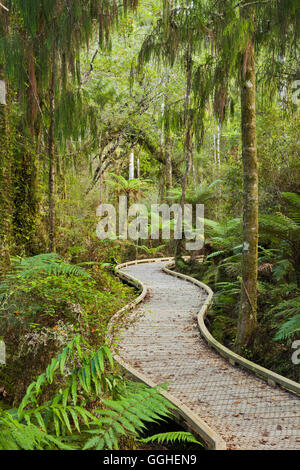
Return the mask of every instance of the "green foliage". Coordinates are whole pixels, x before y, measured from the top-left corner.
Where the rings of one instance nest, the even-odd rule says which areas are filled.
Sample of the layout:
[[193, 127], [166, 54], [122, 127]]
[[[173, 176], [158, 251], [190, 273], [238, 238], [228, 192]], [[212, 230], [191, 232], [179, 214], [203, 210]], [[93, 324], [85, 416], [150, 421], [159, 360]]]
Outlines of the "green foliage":
[[89, 274], [83, 269], [77, 266], [65, 262], [59, 255], [50, 253], [51, 254], [41, 254], [33, 257], [21, 258], [12, 258], [13, 266], [13, 273], [6, 276], [7, 282], [14, 282], [17, 280], [21, 280], [33, 278], [42, 275], [52, 275], [57, 276], [62, 275], [66, 276], [68, 275], [85, 277], [89, 277]]
[[300, 195], [295, 193], [290, 193], [284, 192], [286, 193], [282, 193], [282, 194], [287, 201], [288, 203], [288, 210], [287, 208], [290, 217], [296, 224], [300, 226]]
[[[43, 254], [29, 258], [18, 258], [12, 259], [13, 264], [10, 271], [0, 286], [1, 303], [0, 310], [0, 317], [6, 316], [6, 322], [10, 316], [15, 315], [26, 318], [30, 321], [36, 323], [40, 320], [40, 316], [58, 317], [62, 320], [62, 309], [66, 311], [68, 307], [68, 303], [83, 302], [83, 298], [88, 294], [88, 289], [92, 288], [93, 282], [89, 273], [82, 268], [68, 263], [57, 255], [53, 254]], [[58, 316], [58, 309], [61, 311]]]
[[129, 197], [129, 199], [131, 195], [135, 201], [142, 197], [145, 197], [145, 191], [149, 185], [149, 181], [147, 180], [137, 179], [127, 180], [121, 175], [111, 173], [110, 175], [111, 179], [105, 181], [114, 188], [116, 192], [125, 195]]
[[299, 334], [300, 330], [300, 291], [296, 292], [296, 297], [282, 302], [270, 311], [273, 313], [276, 313], [276, 318], [284, 320], [279, 329], [275, 337], [275, 340], [282, 341], [287, 339], [291, 339]]
[[18, 401], [35, 375], [42, 370], [47, 362], [79, 332], [94, 345], [98, 346], [103, 342], [106, 331], [106, 326], [110, 316], [123, 306], [132, 297], [131, 290], [123, 286], [106, 271], [106, 267], [101, 263], [92, 266], [88, 265], [90, 272], [79, 266], [68, 263], [57, 255], [51, 253], [30, 258], [19, 258], [15, 259], [9, 273], [0, 286], [1, 299], [0, 308], [0, 320], [1, 332], [5, 339], [8, 358], [7, 366], [0, 370], [1, 382], [4, 388], [8, 401]]
[[146, 255], [152, 257], [159, 256], [163, 256], [163, 251], [166, 245], [161, 245], [154, 247], [148, 247], [145, 245], [136, 245], [136, 247], [138, 250], [142, 250]]
[[46, 433], [37, 426], [23, 424], [14, 418], [11, 413], [4, 411], [0, 409], [0, 450], [50, 450], [54, 449], [59, 450], [71, 450], [71, 447], [64, 444], [54, 437]]
[[[119, 376], [109, 375], [108, 371], [115, 366], [109, 349], [105, 344], [95, 354], [80, 336], [76, 336], [72, 340], [57, 358], [52, 359], [51, 363], [44, 372], [29, 387], [18, 409], [11, 412], [0, 412], [0, 445], [6, 449], [42, 449], [55, 448], [64, 449], [118, 449], [120, 439], [125, 435], [136, 436], [145, 429], [145, 423], [157, 421], [170, 416], [170, 409], [174, 408], [160, 393], [160, 388], [149, 388], [144, 385], [127, 382]], [[44, 398], [45, 390], [50, 385], [54, 391], [50, 399], [45, 402]], [[181, 439], [181, 435], [167, 436], [167, 440]]]
[[149, 438], [141, 439], [140, 441], [144, 443], [157, 442], [160, 444], [166, 443], [168, 444], [170, 443], [185, 442], [197, 444], [201, 446], [202, 444], [198, 441], [195, 438], [191, 433], [187, 432], [181, 432], [174, 432], [162, 433], [151, 436]]
[[[209, 205], [210, 201], [212, 204], [216, 198], [216, 186], [222, 182], [220, 180], [216, 180], [209, 184], [205, 181], [199, 184], [196, 188], [192, 187], [187, 189], [186, 198], [186, 203], [195, 205], [196, 204], [205, 204], [205, 206]], [[182, 195], [182, 188], [175, 188], [169, 191], [169, 195], [170, 199], [175, 202], [180, 202]]]

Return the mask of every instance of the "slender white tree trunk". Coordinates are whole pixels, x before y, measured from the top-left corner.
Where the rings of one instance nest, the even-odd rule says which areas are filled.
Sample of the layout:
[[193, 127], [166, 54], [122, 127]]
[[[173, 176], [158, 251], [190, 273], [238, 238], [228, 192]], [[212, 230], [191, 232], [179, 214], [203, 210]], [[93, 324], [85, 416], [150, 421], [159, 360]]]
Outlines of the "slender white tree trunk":
[[129, 156], [129, 180], [135, 179], [134, 178], [134, 152], [132, 151]]
[[221, 161], [220, 147], [221, 135], [221, 127], [220, 123], [218, 123], [217, 128], [217, 138], [216, 153], [216, 157], [219, 168], [220, 167]]
[[100, 162], [100, 177], [99, 181], [100, 187], [100, 204], [104, 203], [103, 202], [103, 157], [101, 153]]
[[7, 104], [6, 99], [6, 84], [4, 80], [0, 80], [0, 103], [1, 105], [5, 105]]
[[214, 151], [214, 161], [216, 165], [217, 162], [217, 150], [216, 139], [216, 135], [214, 131], [213, 135], [213, 139]]

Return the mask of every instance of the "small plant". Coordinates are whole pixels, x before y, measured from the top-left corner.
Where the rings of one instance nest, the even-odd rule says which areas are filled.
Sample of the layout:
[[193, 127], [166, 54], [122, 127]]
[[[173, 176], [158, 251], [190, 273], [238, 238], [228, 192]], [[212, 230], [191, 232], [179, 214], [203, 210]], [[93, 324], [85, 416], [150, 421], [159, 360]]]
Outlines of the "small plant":
[[135, 245], [137, 249], [142, 251], [148, 256], [152, 257], [159, 256], [163, 256], [163, 249], [164, 249], [166, 245], [160, 245], [156, 247], [148, 247], [144, 245]]

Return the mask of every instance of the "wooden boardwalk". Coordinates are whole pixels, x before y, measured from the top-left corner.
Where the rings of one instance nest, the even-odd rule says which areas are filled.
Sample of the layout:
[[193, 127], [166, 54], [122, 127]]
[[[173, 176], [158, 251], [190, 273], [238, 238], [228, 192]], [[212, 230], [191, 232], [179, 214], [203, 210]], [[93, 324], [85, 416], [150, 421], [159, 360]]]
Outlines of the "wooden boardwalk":
[[300, 398], [278, 387], [273, 387], [251, 373], [232, 365], [209, 347], [199, 334], [197, 322], [197, 314], [207, 295], [206, 291], [191, 283], [164, 273], [162, 269], [164, 262], [131, 266], [121, 270], [141, 281], [149, 290], [144, 302], [131, 313], [129, 325], [119, 331], [118, 353], [121, 359], [156, 384], [168, 382], [170, 393], [199, 417], [224, 440], [228, 449], [286, 449], [300, 449]]

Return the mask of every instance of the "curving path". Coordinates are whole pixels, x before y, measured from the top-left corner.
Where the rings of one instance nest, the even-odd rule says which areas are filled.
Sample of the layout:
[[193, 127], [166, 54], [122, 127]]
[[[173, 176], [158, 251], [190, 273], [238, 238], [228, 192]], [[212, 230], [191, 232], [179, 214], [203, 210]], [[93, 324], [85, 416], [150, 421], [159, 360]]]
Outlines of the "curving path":
[[273, 387], [249, 372], [232, 365], [209, 347], [199, 333], [197, 321], [197, 314], [208, 295], [206, 291], [187, 281], [170, 276], [162, 271], [165, 261], [148, 264], [140, 264], [121, 269], [125, 273], [141, 281], [147, 289], [148, 293], [143, 303], [129, 315], [132, 320], [126, 328], [121, 327], [118, 333], [118, 353], [121, 360], [146, 377], [148, 382], [158, 384], [168, 382], [171, 395], [181, 402], [183, 408], [188, 407], [212, 433], [219, 438], [217, 448], [240, 449], [300, 449], [300, 398], [293, 394], [278, 387]]

